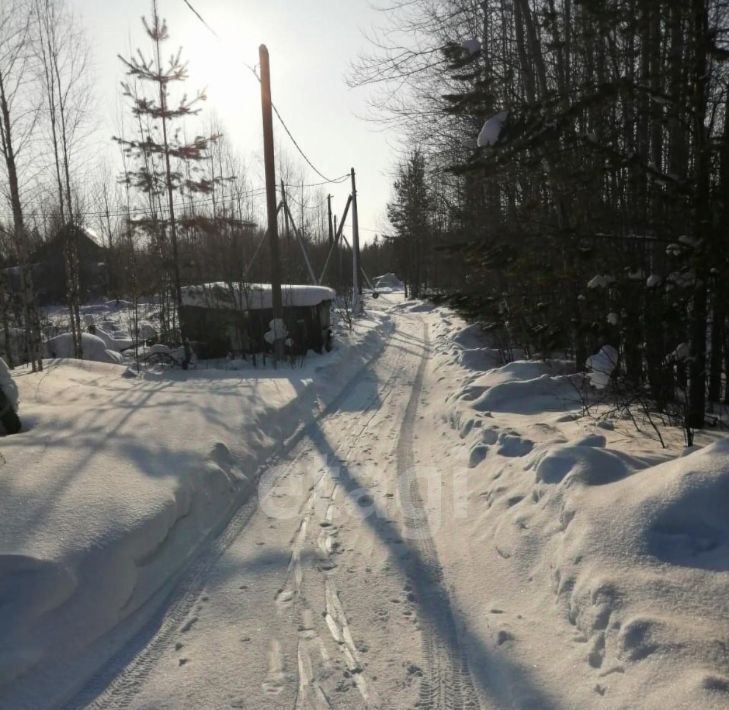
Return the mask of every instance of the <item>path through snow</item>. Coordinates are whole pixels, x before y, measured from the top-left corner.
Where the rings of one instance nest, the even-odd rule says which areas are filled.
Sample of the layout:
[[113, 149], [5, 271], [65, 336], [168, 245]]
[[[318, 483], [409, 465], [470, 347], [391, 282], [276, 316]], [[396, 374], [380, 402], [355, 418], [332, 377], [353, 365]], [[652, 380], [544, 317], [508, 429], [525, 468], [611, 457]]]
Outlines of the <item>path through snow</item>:
[[[243, 528], [237, 517], [223, 540], [219, 558], [204, 571], [188, 575], [158, 632], [90, 705], [95, 708], [189, 707], [286, 708], [478, 708], [478, 704], [458, 641], [449, 598], [416, 483], [406, 492], [401, 487], [414, 463], [413, 447], [421, 391], [429, 354], [427, 327], [417, 314], [402, 315], [386, 350], [341, 394], [331, 414], [311, 425], [297, 446], [263, 477], [259, 505]], [[102, 673], [96, 686], [89, 687], [81, 705], [109, 678]], [[106, 672], [113, 674], [126, 659], [122, 653]], [[411, 505], [400, 505], [407, 496]]]

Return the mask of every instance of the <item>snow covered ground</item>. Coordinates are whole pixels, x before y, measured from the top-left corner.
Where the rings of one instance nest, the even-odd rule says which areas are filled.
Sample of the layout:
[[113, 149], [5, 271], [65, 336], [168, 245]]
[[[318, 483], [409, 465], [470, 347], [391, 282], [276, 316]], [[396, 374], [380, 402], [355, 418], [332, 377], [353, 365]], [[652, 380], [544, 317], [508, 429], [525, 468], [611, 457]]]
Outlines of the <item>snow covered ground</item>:
[[665, 429], [668, 448], [663, 450], [647, 428], [642, 435], [625, 419], [595, 420], [581, 416], [580, 401], [561, 363], [516, 362], [487, 372], [464, 372], [454, 388], [454, 377], [469, 352], [452, 337], [456, 319], [441, 318], [436, 341], [438, 382], [431, 395], [433, 404], [440, 400], [461, 441], [446, 446], [444, 456], [455, 470], [468, 470], [457, 492], [462, 505], [455, 515], [444, 516], [439, 545], [453, 584], [453, 603], [462, 609], [466, 645], [472, 672], [483, 674], [482, 707], [579, 708], [729, 708], [729, 535], [729, 440], [699, 433], [700, 450], [684, 452], [681, 431]]
[[445, 310], [385, 294], [373, 305], [390, 310], [361, 325], [354, 346], [292, 372], [180, 372], [126, 379], [117, 365], [55, 363], [46, 375], [20, 377], [21, 409], [32, 425], [26, 435], [2, 441], [0, 531], [2, 542], [0, 604], [4, 679], [29, 671], [0, 689], [0, 707], [50, 707], [80, 680], [97, 670], [67, 707], [142, 708], [715, 708], [729, 707], [729, 441], [699, 432], [695, 451], [683, 451], [681, 431], [665, 429], [667, 448], [625, 419], [584, 417], [578, 379], [565, 361], [505, 363], [479, 331]]
[[[353, 333], [338, 332], [337, 350], [324, 356], [311, 356], [296, 370], [286, 365], [245, 370], [158, 370], [131, 377], [126, 366], [68, 359], [48, 360], [43, 374], [15, 371], [25, 432], [0, 441], [0, 707], [44, 707], [68, 691], [67, 678], [84, 672], [84, 656], [91, 644], [133, 616], [157, 593], [168, 591], [166, 585], [208, 538], [218, 532], [251, 493], [258, 467], [271, 455], [285, 450], [286, 442], [334, 398], [352, 375], [380, 350], [391, 324], [385, 316], [377, 313], [358, 323]], [[96, 648], [91, 663], [99, 663]]]

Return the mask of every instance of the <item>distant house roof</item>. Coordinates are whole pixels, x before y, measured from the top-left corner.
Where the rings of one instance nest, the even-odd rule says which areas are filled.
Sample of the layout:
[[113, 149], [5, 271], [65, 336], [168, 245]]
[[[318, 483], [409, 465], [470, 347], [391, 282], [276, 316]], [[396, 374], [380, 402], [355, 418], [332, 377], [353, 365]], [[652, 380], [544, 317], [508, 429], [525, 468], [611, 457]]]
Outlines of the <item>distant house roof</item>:
[[[79, 254], [95, 255], [94, 262], [106, 252], [106, 248], [101, 242], [100, 238], [92, 231], [84, 227], [75, 227], [77, 244], [79, 250]], [[31, 256], [31, 261], [44, 261], [50, 254], [60, 248], [63, 249], [63, 244], [67, 236], [67, 228], [63, 228], [50, 239], [42, 244]]]
[[[270, 284], [247, 284], [242, 287], [221, 282], [182, 287], [182, 306], [192, 306], [205, 308], [243, 310], [263, 310], [272, 308], [272, 289]], [[337, 293], [332, 289], [322, 286], [296, 285], [285, 284], [281, 287], [283, 307], [300, 307], [315, 306], [335, 298]]]

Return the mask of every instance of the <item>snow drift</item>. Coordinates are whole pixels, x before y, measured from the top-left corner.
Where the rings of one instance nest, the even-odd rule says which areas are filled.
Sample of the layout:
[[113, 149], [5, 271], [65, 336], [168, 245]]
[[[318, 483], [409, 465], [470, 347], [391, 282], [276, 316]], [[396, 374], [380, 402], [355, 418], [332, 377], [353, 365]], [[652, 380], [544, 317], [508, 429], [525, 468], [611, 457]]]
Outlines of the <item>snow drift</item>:
[[[436, 368], [444, 411], [433, 409], [460, 435], [445, 455], [451, 457], [454, 480], [443, 485], [466, 486], [465, 514], [445, 520], [437, 542], [457, 604], [467, 610], [463, 623], [471, 643], [485, 644], [489, 659], [486, 671], [494, 696], [482, 699], [497, 706], [643, 708], [729, 708], [729, 596], [729, 439], [714, 441], [699, 432], [704, 448], [683, 455], [681, 431], [665, 430], [668, 451], [621, 419], [598, 421], [584, 417], [568, 362], [516, 361], [481, 373], [461, 364], [457, 356], [464, 351], [481, 349], [491, 357], [486, 340], [475, 326], [462, 327], [460, 319], [440, 309], [429, 316], [436, 334]], [[593, 373], [608, 376], [615, 359], [605, 349], [595, 359]], [[432, 458], [444, 447], [442, 437], [434, 446]], [[480, 659], [485, 652], [480, 644], [471, 654]]]

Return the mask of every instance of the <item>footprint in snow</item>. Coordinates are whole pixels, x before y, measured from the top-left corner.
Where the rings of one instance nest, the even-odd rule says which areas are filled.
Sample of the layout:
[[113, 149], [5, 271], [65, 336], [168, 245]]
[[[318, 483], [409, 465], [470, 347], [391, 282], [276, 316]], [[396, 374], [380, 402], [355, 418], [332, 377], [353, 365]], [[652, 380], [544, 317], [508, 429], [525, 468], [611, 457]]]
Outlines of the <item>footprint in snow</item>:
[[199, 618], [195, 616], [188, 620], [185, 624], [181, 629], [181, 633], [188, 633], [197, 622]]
[[497, 635], [497, 645], [502, 645], [510, 641], [514, 640], [514, 636], [509, 632], [505, 630], [500, 630]]
[[331, 571], [337, 567], [337, 564], [328, 558], [321, 560], [317, 563], [317, 567], [320, 571], [325, 572]]
[[275, 603], [283, 605], [289, 604], [293, 600], [294, 594], [293, 590], [285, 589], [280, 589], [275, 596]]

